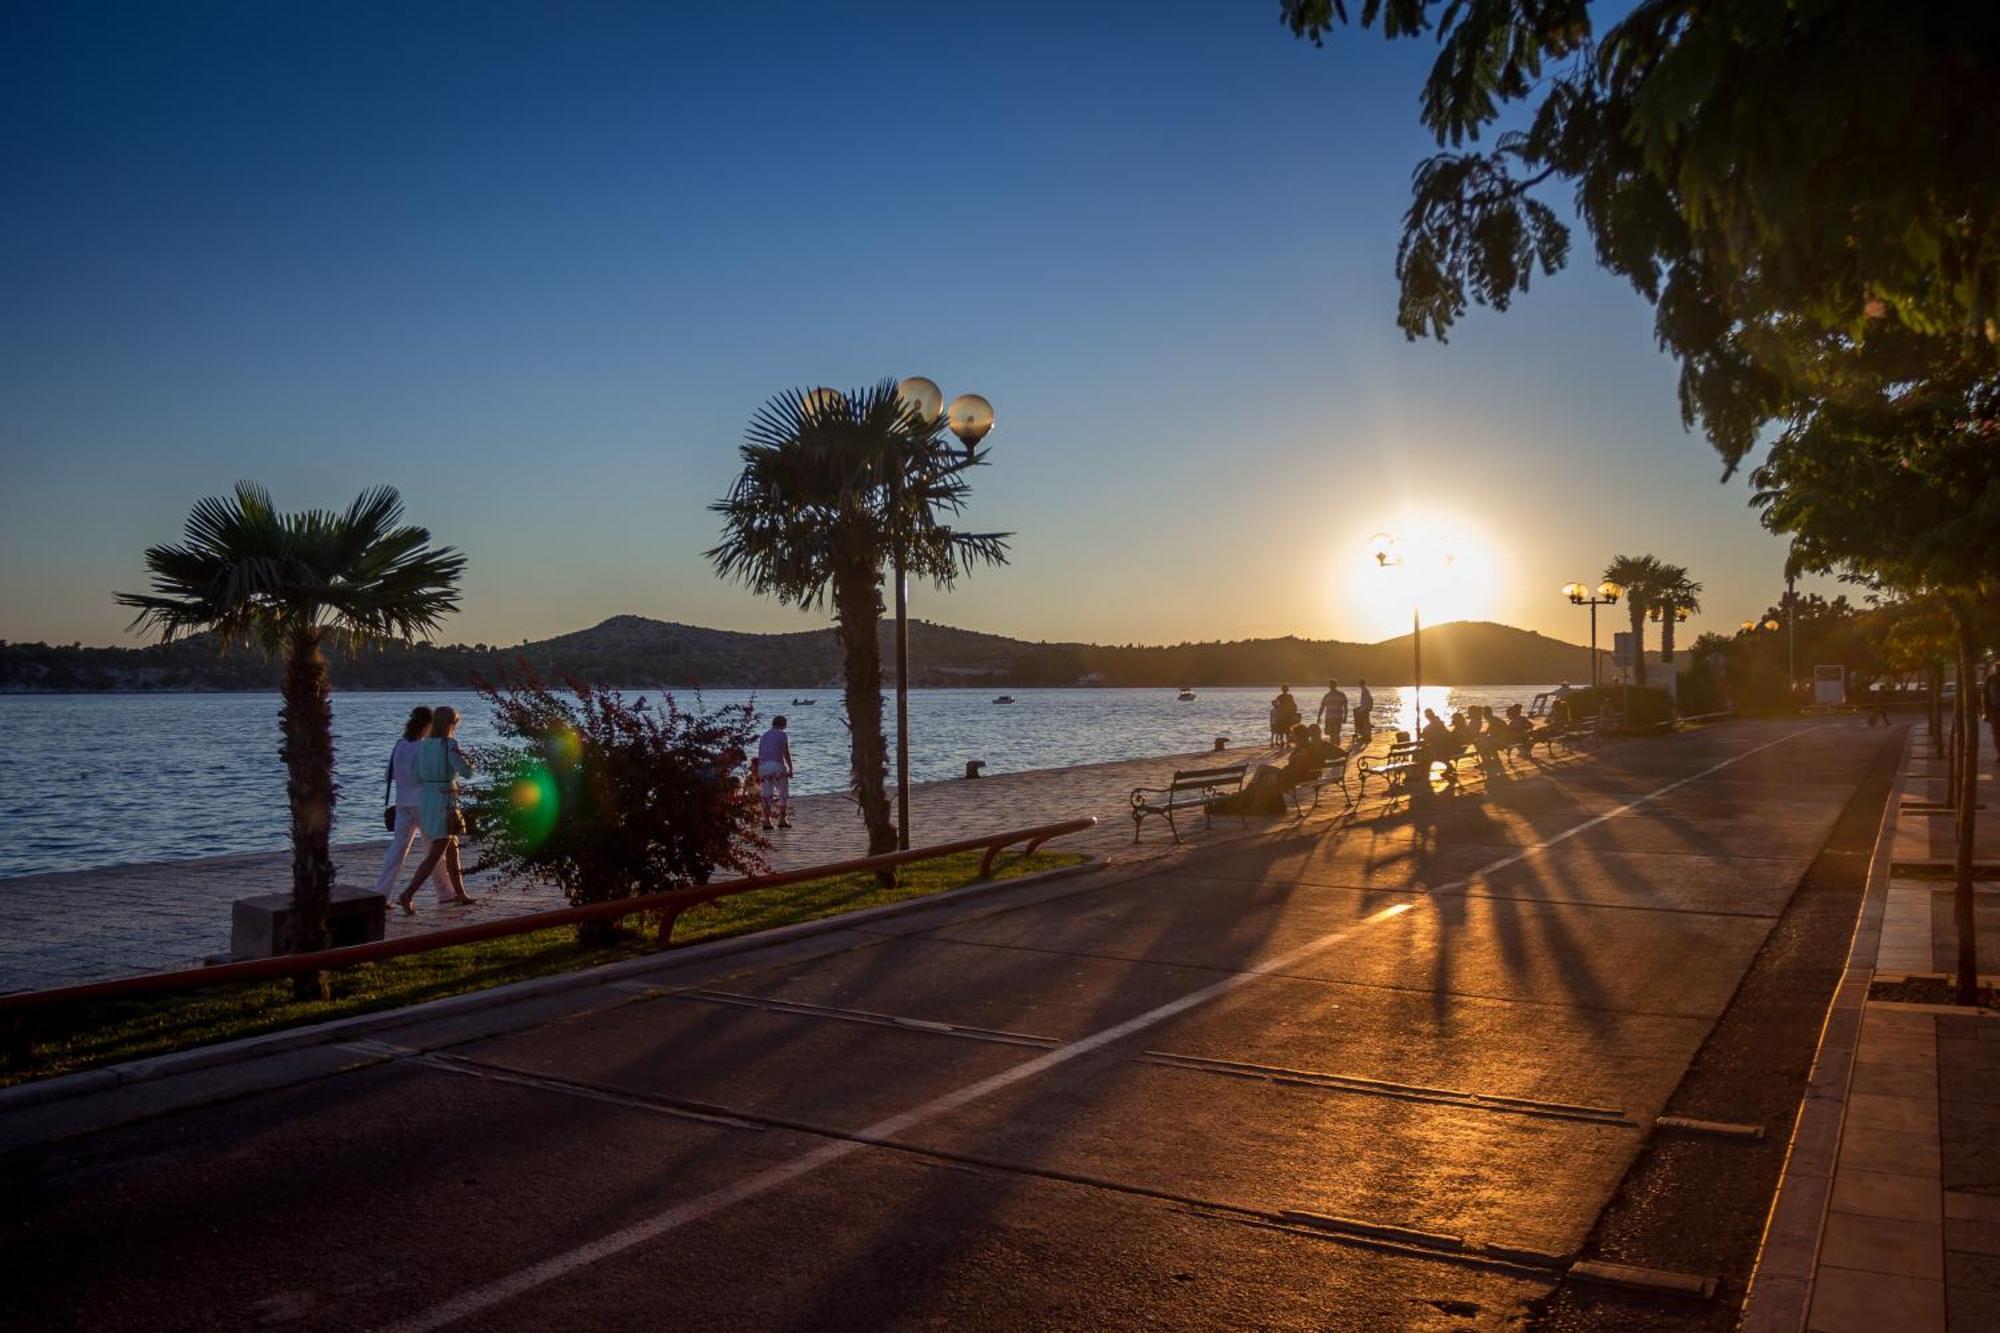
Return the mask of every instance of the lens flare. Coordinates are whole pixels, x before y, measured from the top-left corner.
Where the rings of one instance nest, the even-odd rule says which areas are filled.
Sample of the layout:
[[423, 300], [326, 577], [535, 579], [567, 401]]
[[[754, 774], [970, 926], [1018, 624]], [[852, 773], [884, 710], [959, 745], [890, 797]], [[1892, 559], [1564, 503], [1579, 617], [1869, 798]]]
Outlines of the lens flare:
[[560, 795], [555, 776], [545, 764], [534, 763], [527, 766], [509, 787], [507, 815], [511, 839], [519, 845], [534, 849], [545, 843], [554, 831], [560, 815]]

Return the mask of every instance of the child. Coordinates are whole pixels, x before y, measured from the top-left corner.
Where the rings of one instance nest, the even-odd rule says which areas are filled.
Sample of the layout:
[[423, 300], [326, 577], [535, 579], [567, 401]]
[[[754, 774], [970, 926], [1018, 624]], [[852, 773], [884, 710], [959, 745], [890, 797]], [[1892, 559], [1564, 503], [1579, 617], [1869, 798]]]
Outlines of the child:
[[777, 810], [777, 827], [789, 829], [789, 781], [793, 771], [793, 762], [787, 735], [787, 717], [780, 715], [773, 718], [771, 727], [759, 738], [758, 767], [764, 818], [763, 827], [767, 832], [773, 828], [772, 816], [774, 803]]

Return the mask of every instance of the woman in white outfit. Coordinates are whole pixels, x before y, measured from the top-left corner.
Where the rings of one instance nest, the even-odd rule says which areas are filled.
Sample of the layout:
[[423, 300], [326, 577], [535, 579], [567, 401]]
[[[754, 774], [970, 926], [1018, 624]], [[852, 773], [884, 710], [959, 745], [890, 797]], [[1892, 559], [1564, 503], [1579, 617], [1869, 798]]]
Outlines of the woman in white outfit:
[[[418, 745], [428, 732], [432, 718], [432, 709], [424, 705], [412, 709], [401, 738], [394, 746], [388, 767], [388, 775], [393, 791], [394, 824], [389, 845], [375, 891], [386, 899], [390, 896], [413, 843], [420, 834], [420, 790], [415, 771], [415, 761]], [[441, 866], [432, 873], [432, 880], [439, 902], [452, 902], [453, 895], [444, 870]]]

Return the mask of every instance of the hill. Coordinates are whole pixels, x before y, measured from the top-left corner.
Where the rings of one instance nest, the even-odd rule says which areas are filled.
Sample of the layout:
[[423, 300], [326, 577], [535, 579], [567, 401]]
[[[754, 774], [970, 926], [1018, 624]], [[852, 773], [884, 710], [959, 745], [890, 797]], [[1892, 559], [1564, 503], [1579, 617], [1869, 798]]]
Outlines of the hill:
[[[584, 630], [518, 646], [411, 644], [333, 653], [335, 686], [342, 689], [463, 689], [475, 674], [493, 678], [521, 659], [549, 677], [571, 675], [597, 682], [646, 687], [837, 687], [841, 673], [839, 645], [831, 628], [768, 635], [718, 630], [622, 614]], [[911, 625], [913, 685], [1023, 686], [1085, 684], [1158, 687], [1310, 683], [1333, 676], [1407, 683], [1412, 662], [1409, 635], [1370, 645], [1285, 638], [1152, 646], [1030, 642], [915, 620]], [[223, 650], [198, 637], [169, 647], [100, 648], [0, 642], [0, 692], [147, 690], [267, 690], [277, 688], [277, 668], [242, 649]], [[1454, 685], [1525, 684], [1589, 677], [1589, 650], [1535, 633], [1488, 622], [1453, 622], [1424, 631], [1424, 676], [1429, 683]], [[883, 626], [883, 661], [892, 660], [892, 626]]]

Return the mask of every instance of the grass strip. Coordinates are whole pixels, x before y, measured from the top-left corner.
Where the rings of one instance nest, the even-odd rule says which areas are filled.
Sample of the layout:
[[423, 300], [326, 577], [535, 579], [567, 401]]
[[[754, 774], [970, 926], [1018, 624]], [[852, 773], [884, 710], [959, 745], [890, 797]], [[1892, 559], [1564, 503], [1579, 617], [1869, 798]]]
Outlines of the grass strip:
[[[626, 931], [607, 945], [581, 946], [568, 925], [344, 968], [333, 976], [334, 998], [324, 1002], [295, 1000], [289, 980], [275, 980], [172, 995], [101, 1001], [54, 1016], [36, 1030], [37, 1046], [27, 1065], [0, 1064], [0, 1087], [359, 1014], [384, 1010], [661, 952], [650, 920], [639, 926]], [[885, 888], [866, 872], [735, 895], [685, 911], [674, 929], [674, 947], [752, 933], [947, 891], [973, 883], [983, 851], [972, 851], [904, 865], [893, 888]], [[1077, 853], [1040, 851], [1001, 859], [992, 878], [1003, 880], [1079, 864], [1087, 858]]]

